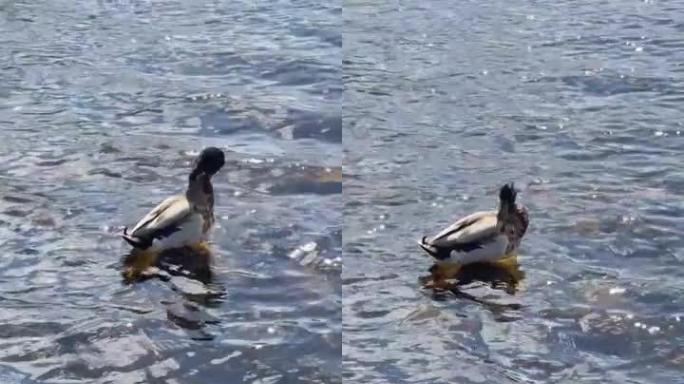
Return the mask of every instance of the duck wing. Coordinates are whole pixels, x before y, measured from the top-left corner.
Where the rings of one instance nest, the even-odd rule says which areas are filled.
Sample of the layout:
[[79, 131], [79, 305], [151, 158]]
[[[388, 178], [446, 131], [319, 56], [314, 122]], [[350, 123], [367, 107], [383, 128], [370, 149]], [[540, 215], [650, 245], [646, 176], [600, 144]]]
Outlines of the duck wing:
[[424, 237], [420, 244], [423, 249], [434, 257], [441, 258], [445, 258], [449, 256], [452, 250], [464, 252], [469, 252], [483, 247], [488, 244], [496, 241], [499, 234], [497, 227], [497, 219], [496, 212], [492, 211], [485, 211], [481, 212], [477, 212], [460, 219], [431, 238]]
[[438, 246], [448, 246], [452, 244], [465, 244], [495, 236], [498, 232], [496, 227], [497, 223], [497, 219], [496, 212], [492, 211], [486, 211], [482, 212], [477, 212], [462, 218], [453, 224], [446, 228], [430, 239], [430, 244]]
[[191, 213], [189, 203], [185, 195], [178, 195], [166, 199], [153, 209], [136, 224], [127, 235], [131, 237], [143, 238], [154, 237], [167, 232], [172, 232], [177, 230], [181, 222]]

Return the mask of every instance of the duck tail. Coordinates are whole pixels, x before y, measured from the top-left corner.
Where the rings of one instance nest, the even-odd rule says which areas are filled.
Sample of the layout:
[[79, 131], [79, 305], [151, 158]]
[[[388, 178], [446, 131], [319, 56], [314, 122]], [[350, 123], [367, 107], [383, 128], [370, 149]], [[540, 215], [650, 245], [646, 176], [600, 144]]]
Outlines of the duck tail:
[[438, 250], [432, 245], [428, 243], [427, 236], [423, 236], [419, 242], [418, 243], [419, 245], [425, 252], [434, 257], [438, 257]]
[[127, 231], [127, 227], [125, 227], [123, 231], [122, 238], [129, 244], [133, 247], [136, 248], [140, 249], [144, 249], [148, 248], [151, 244], [151, 241], [147, 240], [137, 237], [135, 237], [128, 235]]

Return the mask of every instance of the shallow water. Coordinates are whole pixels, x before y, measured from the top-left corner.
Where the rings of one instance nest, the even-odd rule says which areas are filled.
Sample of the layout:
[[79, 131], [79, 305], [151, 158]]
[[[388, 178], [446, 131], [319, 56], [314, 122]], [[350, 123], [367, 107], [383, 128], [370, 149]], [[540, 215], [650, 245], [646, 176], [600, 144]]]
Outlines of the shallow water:
[[[75, 382], [223, 382], [230, 377], [236, 382], [284, 383], [299, 382], [340, 382], [341, 294], [341, 14], [341, 4], [224, 2], [128, 1], [32, 1], [0, 1], [0, 209], [0, 383]], [[166, 196], [184, 191], [189, 165], [199, 149], [210, 144], [226, 149], [227, 165], [215, 178], [217, 227], [213, 236], [212, 279], [189, 276], [175, 266], [164, 265], [149, 279], [126, 285], [122, 278], [122, 259], [129, 250], [118, 234]]]
[[[662, 1], [554, 2], [354, 2], [345, 2], [344, 47], [344, 165], [343, 380], [359, 383], [683, 383], [684, 371], [684, 222], [682, 152], [684, 145], [682, 110], [684, 83], [683, 3]], [[417, 282], [432, 263], [413, 242], [425, 234], [432, 234], [464, 213], [496, 207], [496, 189], [506, 181], [516, 181], [521, 202], [530, 208], [531, 224], [517, 259], [523, 277], [513, 294], [475, 281], [461, 288], [462, 295], [435, 295]]]

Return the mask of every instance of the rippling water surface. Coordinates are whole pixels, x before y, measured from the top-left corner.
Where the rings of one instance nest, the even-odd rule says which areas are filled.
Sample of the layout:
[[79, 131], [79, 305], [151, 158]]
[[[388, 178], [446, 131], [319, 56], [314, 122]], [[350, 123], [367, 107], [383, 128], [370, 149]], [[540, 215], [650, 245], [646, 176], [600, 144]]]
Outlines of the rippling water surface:
[[[132, 1], [0, 1], [0, 9], [0, 323], [0, 383], [75, 382], [194, 382], [323, 383], [340, 382], [341, 308], [340, 268], [341, 260], [341, 6], [338, 2]], [[121, 261], [129, 249], [118, 236], [123, 225], [130, 225], [163, 198], [184, 191], [190, 162], [203, 146], [214, 145], [226, 149], [227, 165], [215, 178], [217, 226], [213, 238], [213, 276], [198, 279], [174, 266], [162, 265], [153, 278], [131, 284], [122, 282]]]
[[[684, 173], [682, 166], [684, 143], [684, 5], [681, 1], [540, 2], [514, 1], [346, 2], [344, 19], [344, 167], [343, 380], [362, 383], [684, 383]], [[418, 279], [431, 264], [413, 242], [425, 233], [433, 233], [466, 212], [496, 207], [496, 189], [505, 181], [515, 181], [520, 190], [519, 199], [530, 208], [531, 224], [518, 258], [522, 279], [513, 295], [475, 281], [461, 288], [469, 296], [435, 295], [419, 287]]]

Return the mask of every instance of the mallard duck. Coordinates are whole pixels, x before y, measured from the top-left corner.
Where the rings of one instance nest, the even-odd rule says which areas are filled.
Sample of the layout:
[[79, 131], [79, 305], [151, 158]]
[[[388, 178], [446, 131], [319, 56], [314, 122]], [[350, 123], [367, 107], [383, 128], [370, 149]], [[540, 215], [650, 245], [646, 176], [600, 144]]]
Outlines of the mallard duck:
[[473, 263], [490, 263], [498, 261], [509, 255], [515, 254], [526, 231], [529, 223], [529, 217], [526, 207], [516, 205], [516, 192], [513, 184], [506, 184], [499, 191], [499, 211], [487, 211], [477, 212], [462, 218], [440, 232], [436, 236], [429, 238], [425, 235], [419, 243], [422, 249], [437, 260], [436, 267], [431, 270], [437, 279], [450, 278], [456, 274], [461, 266]]
[[141, 250], [160, 251], [187, 246], [193, 246], [206, 239], [208, 233], [214, 222], [213, 206], [214, 202], [213, 186], [210, 178], [221, 169], [225, 162], [224, 154], [219, 148], [209, 147], [202, 151], [196, 160], [193, 169], [190, 174], [187, 189], [184, 194], [169, 197], [144, 216], [130, 231], [125, 227], [122, 236], [134, 249]]

